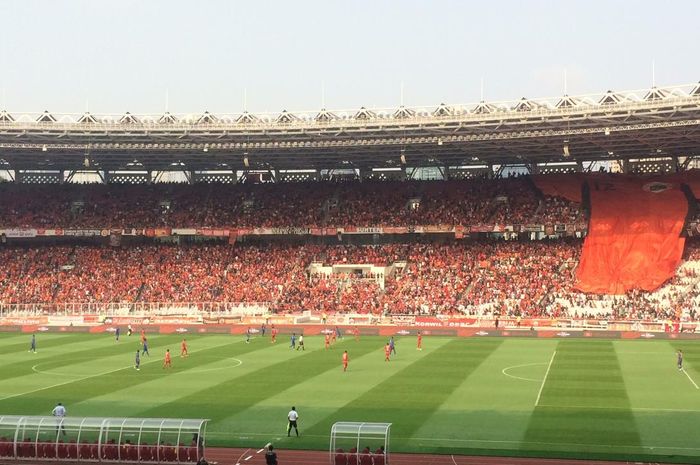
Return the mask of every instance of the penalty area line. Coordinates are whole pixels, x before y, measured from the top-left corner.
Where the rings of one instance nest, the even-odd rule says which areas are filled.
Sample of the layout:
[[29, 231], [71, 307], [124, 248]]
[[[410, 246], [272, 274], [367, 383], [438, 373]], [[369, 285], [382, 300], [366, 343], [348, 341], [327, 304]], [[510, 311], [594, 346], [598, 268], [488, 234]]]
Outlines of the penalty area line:
[[696, 389], [700, 389], [700, 388], [687, 372], [683, 367], [682, 371], [687, 377]]
[[556, 354], [556, 349], [553, 353], [548, 365], [547, 368], [546, 372], [543, 379], [536, 399], [535, 406], [536, 408], [539, 404], [539, 403], [543, 390], [544, 387], [554, 359]]

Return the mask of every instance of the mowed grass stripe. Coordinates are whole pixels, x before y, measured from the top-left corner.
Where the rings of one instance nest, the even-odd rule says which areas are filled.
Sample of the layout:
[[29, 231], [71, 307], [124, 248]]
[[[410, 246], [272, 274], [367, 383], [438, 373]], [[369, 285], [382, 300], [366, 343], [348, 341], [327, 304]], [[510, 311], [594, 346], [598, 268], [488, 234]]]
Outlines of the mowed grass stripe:
[[[173, 402], [216, 384], [243, 378], [255, 371], [304, 355], [303, 353], [289, 350], [287, 345], [280, 344], [272, 345], [267, 340], [253, 339], [250, 344], [244, 344], [246, 351], [234, 353], [231, 348], [225, 347], [218, 351], [209, 351], [200, 357], [197, 352], [186, 359], [175, 357], [173, 361], [174, 369], [164, 376], [160, 365], [143, 367], [138, 376], [143, 378], [143, 383], [101, 395], [94, 396], [74, 405], [72, 409], [77, 414], [88, 414], [97, 409], [109, 415], [130, 416], [138, 416], [142, 411], [152, 408], [156, 405]], [[228, 400], [222, 397], [219, 401], [220, 410]], [[197, 348], [200, 341], [195, 341], [189, 348]], [[279, 376], [284, 376], [280, 371]], [[209, 431], [213, 428], [210, 424]]]
[[534, 406], [533, 401], [538, 393], [557, 340], [545, 340], [505, 338], [503, 342], [452, 394], [435, 413], [414, 435], [415, 440], [400, 444], [403, 449], [419, 452], [427, 446], [436, 452], [471, 454], [478, 448], [518, 449], [527, 428]]
[[[682, 350], [683, 354], [683, 366], [697, 384], [700, 385], [700, 380], [698, 375], [700, 375], [700, 345], [695, 341], [680, 341], [676, 340], [671, 345], [675, 351]], [[677, 358], [677, 354], [673, 356]]]
[[[396, 338], [397, 355], [392, 357], [389, 363], [384, 361], [383, 339], [378, 339], [376, 349], [362, 356], [356, 356], [353, 341], [346, 343], [339, 349], [348, 349], [351, 358], [348, 371], [343, 373], [339, 358], [337, 364], [325, 372], [296, 384], [289, 385], [285, 390], [258, 403], [216, 422], [211, 423], [208, 429], [210, 433], [209, 444], [241, 439], [240, 445], [247, 444], [242, 438], [258, 435], [262, 437], [274, 437], [278, 447], [311, 448], [322, 449], [327, 446], [327, 436], [320, 437], [305, 434], [318, 422], [334, 414], [340, 406], [349, 404], [354, 401], [366, 391], [373, 388], [407, 367], [448, 343], [451, 339], [439, 337], [425, 340], [423, 352], [415, 349], [415, 337]], [[292, 404], [296, 406], [301, 417], [300, 424], [301, 437], [288, 439], [284, 435], [285, 418]], [[275, 439], [281, 435], [282, 439]]]
[[[11, 379], [34, 374], [32, 367], [39, 363], [43, 366], [50, 366], [54, 371], [63, 367], [83, 362], [90, 362], [104, 357], [117, 356], [130, 352], [135, 353], [136, 348], [140, 346], [138, 339], [133, 340], [133, 345], [125, 343], [116, 343], [111, 339], [101, 339], [97, 340], [83, 338], [82, 341], [57, 345], [51, 348], [45, 348], [41, 353], [40, 357], [27, 352], [23, 360], [7, 364], [1, 366], [3, 374], [1, 381], [5, 382]], [[149, 339], [149, 352], [153, 352], [155, 348], [167, 345], [176, 346], [181, 336], [158, 336]], [[50, 353], [47, 357], [46, 352]]]
[[333, 423], [339, 421], [393, 422], [392, 434], [398, 437], [409, 438], [417, 431], [464, 381], [503, 341], [498, 339], [455, 339], [408, 366], [319, 422], [308, 433], [314, 435], [328, 434]]
[[[639, 341], [635, 343], [628, 341], [614, 341], [617, 351], [637, 426], [644, 445], [654, 450], [670, 454], [687, 454], [686, 448], [698, 448], [697, 434], [687, 434], [695, 430], [700, 422], [700, 395], [683, 372], [677, 371], [675, 351], [681, 348], [686, 354], [686, 361], [692, 361], [694, 349], [698, 346], [698, 341]], [[619, 349], [636, 345], [641, 353], [627, 352]], [[694, 377], [693, 369], [688, 365], [688, 373]], [[678, 450], [672, 451], [675, 446]]]
[[[55, 378], [56, 383], [62, 383], [58, 386], [44, 388], [36, 386], [37, 391], [13, 397], [8, 399], [0, 400], [0, 411], [6, 414], [46, 414], [48, 408], [59, 401], [68, 406], [90, 398], [141, 384], [145, 381], [136, 370], [129, 366], [110, 373], [100, 375], [100, 360], [96, 359], [95, 364], [95, 376], [84, 379], [71, 380], [59, 377]], [[240, 355], [255, 350], [262, 349], [264, 345], [242, 344], [240, 338], [193, 353], [189, 358], [194, 358], [198, 355], [205, 357], [210, 353], [218, 353], [229, 348], [232, 355]], [[142, 364], [152, 364], [159, 367], [162, 362], [162, 357], [154, 357], [150, 359], [142, 356]], [[167, 377], [174, 371], [163, 371], [147, 378], [151, 380], [155, 377]], [[132, 354], [124, 354], [126, 365], [133, 360]], [[101, 416], [99, 412], [92, 412], [91, 416]], [[184, 371], [190, 368], [182, 367], [179, 371]]]
[[[39, 334], [36, 339], [37, 345], [37, 357], [41, 356], [46, 349], [54, 349], [61, 346], [76, 343], [86, 342], [86, 338], [84, 334], [80, 334], [59, 333], [57, 334]], [[31, 342], [31, 334], [28, 333], [14, 338], [1, 338], [0, 341], [3, 351], [3, 357], [0, 361], [0, 367], [7, 361], [9, 357], [23, 356], [30, 350]], [[14, 343], [12, 340], [18, 340]]]
[[[167, 403], [139, 412], [139, 416], [146, 417], [172, 416], [176, 411], [178, 416], [198, 418], [204, 416], [216, 421], [247, 408], [281, 392], [289, 386], [305, 381], [340, 365], [340, 356], [345, 348], [338, 344], [335, 349], [327, 350], [320, 349], [297, 352], [299, 357], [291, 360], [287, 360], [270, 365], [255, 371], [240, 379], [236, 378], [222, 382]], [[352, 341], [343, 343], [351, 345], [352, 357], [358, 357], [380, 348], [379, 341], [375, 339], [364, 338], [359, 342]], [[318, 338], [305, 338], [308, 345], [321, 340]]]
[[[641, 445], [641, 440], [630, 405], [629, 399], [615, 349], [611, 341], [560, 341], [556, 349], [556, 355], [538, 405], [533, 412], [525, 435], [523, 448], [530, 449], [537, 447], [536, 443], [562, 443], [562, 450], [569, 451], [577, 447], [571, 444], [580, 444], [582, 451], [595, 451], [597, 446], [615, 446], [620, 447]], [[587, 366], [585, 370], [596, 380], [588, 384], [579, 371], [581, 365]]]

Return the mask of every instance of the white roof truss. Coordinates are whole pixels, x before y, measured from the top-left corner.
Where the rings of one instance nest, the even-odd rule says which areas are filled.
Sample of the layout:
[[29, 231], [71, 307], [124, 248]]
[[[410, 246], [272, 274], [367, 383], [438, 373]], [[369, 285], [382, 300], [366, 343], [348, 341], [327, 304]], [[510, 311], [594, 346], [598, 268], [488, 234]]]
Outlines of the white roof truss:
[[140, 122], [139, 119], [134, 116], [129, 112], [127, 112], [117, 121], [121, 124], [136, 124]]
[[213, 124], [218, 122], [219, 120], [218, 118], [207, 111], [205, 111], [199, 118], [197, 121], [197, 124]]
[[56, 122], [56, 118], [50, 113], [48, 111], [44, 111], [39, 117], [37, 120], [37, 122], [51, 123]]

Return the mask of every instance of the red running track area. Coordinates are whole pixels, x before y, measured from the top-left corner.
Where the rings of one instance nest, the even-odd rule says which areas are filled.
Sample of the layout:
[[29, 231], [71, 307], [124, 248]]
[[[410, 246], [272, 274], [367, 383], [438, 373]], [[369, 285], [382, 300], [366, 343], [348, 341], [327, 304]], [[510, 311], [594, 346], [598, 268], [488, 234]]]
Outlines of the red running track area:
[[[588, 460], [554, 459], [503, 457], [415, 454], [390, 453], [389, 465], [626, 465], [630, 462], [621, 462]], [[222, 448], [213, 448], [209, 447], [206, 452], [208, 462], [223, 465], [256, 465], [265, 464], [264, 452], [259, 452], [254, 449]], [[325, 451], [279, 450], [275, 449], [278, 456], [278, 464], [283, 465], [330, 465], [330, 460], [329, 452]]]

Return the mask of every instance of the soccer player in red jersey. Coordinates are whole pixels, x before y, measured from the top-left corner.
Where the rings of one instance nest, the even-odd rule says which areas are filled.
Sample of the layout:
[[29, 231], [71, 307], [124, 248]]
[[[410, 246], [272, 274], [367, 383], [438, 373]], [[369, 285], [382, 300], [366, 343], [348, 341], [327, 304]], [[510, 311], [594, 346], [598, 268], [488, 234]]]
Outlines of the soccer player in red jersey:
[[387, 343], [384, 349], [385, 351], [385, 361], [388, 362], [390, 361], [391, 348], [388, 342]]
[[422, 351], [422, 335], [420, 331], [418, 331], [417, 338], [417, 350]]
[[271, 330], [271, 343], [276, 343], [277, 330], [278, 329], [273, 326]]
[[331, 335], [331, 342], [334, 343], [336, 342], [337, 334], [336, 336], [336, 331], [334, 330]]
[[330, 346], [330, 336], [326, 331], [325, 338], [325, 349], [328, 349]]
[[140, 334], [141, 345], [145, 341], [146, 337], [145, 335], [145, 331], [142, 327]]
[[184, 337], [181, 343], [181, 357], [187, 357], [188, 355], [188, 350], [186, 340]]
[[344, 351], [342, 358], [343, 370], [345, 373], [347, 370], [349, 359], [349, 357], [347, 351], [348, 350]]
[[169, 349], [166, 349], [165, 357], [164, 360], [163, 369], [168, 368], [172, 368], [171, 361], [171, 357]]

